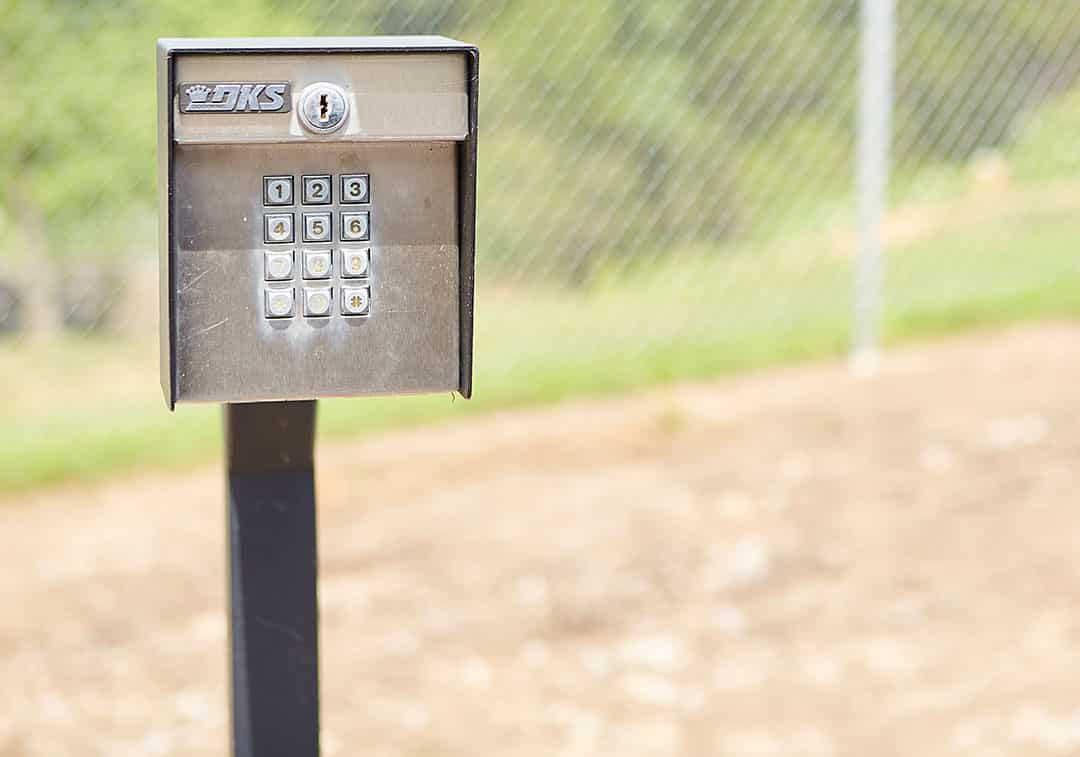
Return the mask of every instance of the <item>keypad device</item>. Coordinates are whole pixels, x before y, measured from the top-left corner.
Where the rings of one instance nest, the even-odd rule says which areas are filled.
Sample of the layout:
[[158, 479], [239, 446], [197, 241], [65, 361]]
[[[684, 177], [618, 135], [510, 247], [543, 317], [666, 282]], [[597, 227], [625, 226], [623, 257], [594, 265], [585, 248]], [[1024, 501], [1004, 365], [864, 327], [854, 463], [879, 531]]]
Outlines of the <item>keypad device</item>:
[[[368, 173], [352, 173], [340, 175], [315, 173], [299, 175], [269, 175], [263, 177], [263, 241], [266, 246], [261, 252], [263, 277], [265, 282], [263, 310], [266, 319], [316, 318], [369, 316], [371, 312], [372, 283], [371, 208], [349, 207], [357, 205], [371, 206], [371, 181]], [[317, 210], [299, 206], [320, 206]], [[281, 285], [294, 282], [291, 288]]]

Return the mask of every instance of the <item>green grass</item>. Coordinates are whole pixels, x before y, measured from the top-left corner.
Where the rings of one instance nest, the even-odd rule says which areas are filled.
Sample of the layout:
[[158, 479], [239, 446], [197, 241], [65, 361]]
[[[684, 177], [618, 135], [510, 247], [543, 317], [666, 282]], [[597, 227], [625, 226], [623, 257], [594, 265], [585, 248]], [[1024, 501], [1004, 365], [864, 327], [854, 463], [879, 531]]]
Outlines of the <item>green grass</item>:
[[[626, 392], [674, 381], [707, 378], [844, 353], [849, 341], [852, 269], [850, 261], [834, 255], [819, 241], [805, 247], [681, 250], [655, 265], [600, 276], [601, 282], [587, 291], [479, 285], [475, 399], [467, 402], [449, 395], [369, 400], [333, 400], [320, 404], [320, 437], [325, 441], [386, 429], [580, 397]], [[16, 400], [0, 411], [0, 494], [11, 495], [40, 485], [93, 480], [144, 470], [185, 469], [214, 459], [220, 452], [220, 412], [217, 407], [185, 406], [169, 415], [158, 396], [155, 346], [112, 341], [72, 340], [53, 344], [18, 343], [0, 348], [0, 391]], [[1080, 215], [1074, 211], [1026, 211], [966, 229], [943, 233], [889, 254], [885, 333], [889, 343], [944, 334], [974, 327], [1041, 318], [1080, 316]]]

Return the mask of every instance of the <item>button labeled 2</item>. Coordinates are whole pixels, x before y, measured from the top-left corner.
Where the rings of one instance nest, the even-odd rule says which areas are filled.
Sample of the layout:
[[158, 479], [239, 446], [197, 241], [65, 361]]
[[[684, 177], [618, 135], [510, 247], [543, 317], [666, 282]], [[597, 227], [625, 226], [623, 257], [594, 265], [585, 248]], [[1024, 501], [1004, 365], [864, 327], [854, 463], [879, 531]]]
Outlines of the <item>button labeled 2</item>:
[[330, 204], [332, 201], [332, 181], [330, 175], [320, 175], [318, 176], [302, 176], [302, 183], [303, 190], [302, 199], [303, 204], [316, 205]]

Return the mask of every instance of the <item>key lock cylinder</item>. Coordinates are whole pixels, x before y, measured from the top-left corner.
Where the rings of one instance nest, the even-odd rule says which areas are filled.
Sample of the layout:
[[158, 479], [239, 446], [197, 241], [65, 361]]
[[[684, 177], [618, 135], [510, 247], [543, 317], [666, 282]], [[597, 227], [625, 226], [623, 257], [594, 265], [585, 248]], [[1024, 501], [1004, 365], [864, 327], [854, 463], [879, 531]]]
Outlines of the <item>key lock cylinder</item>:
[[348, 118], [349, 112], [349, 101], [344, 90], [336, 84], [325, 82], [318, 82], [308, 86], [301, 92], [299, 100], [299, 118], [304, 127], [315, 134], [330, 134], [341, 128]]

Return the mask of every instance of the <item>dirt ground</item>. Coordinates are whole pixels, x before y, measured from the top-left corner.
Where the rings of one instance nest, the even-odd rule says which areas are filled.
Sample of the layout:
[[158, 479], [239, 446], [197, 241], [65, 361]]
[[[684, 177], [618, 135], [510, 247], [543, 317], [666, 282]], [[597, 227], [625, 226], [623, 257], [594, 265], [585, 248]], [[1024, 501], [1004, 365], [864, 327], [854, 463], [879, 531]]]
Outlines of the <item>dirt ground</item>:
[[[1044, 325], [891, 352], [875, 378], [855, 377], [840, 363], [489, 418], [324, 448], [319, 460], [324, 734], [325, 755], [1023, 755], [1080, 753], [1080, 498], [1080, 326]], [[219, 470], [189, 476], [144, 478], [90, 490], [47, 491], [0, 508], [0, 756], [226, 755], [223, 503]]]

